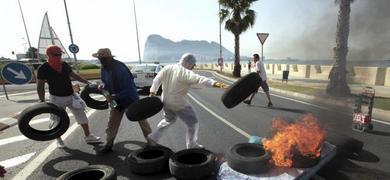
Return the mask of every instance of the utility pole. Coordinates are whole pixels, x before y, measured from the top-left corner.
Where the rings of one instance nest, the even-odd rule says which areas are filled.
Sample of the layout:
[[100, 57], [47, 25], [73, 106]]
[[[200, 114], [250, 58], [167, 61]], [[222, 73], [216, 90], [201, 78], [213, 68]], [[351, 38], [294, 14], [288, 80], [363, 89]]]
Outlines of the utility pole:
[[[66, 14], [68, 25], [68, 27], [70, 35], [71, 42], [72, 46], [74, 44], [73, 39], [71, 28], [69, 18], [67, 7], [66, 0], [64, 0], [64, 3]], [[77, 63], [77, 60], [76, 53], [73, 53], [75, 62], [76, 70], [77, 73], [79, 73], [79, 67]]]
[[31, 45], [27, 29], [25, 21], [23, 12], [21, 7], [20, 0], [18, 0], [18, 2], [22, 18], [25, 30], [26, 36], [27, 36], [27, 40], [29, 45], [29, 47], [28, 51], [30, 54], [30, 56], [32, 59], [33, 61], [34, 59], [34, 54], [31, 54], [32, 53], [34, 53], [30, 51], [31, 47]]
[[221, 22], [222, 24], [221, 19], [221, 7], [219, 3], [219, 17], [218, 15], [219, 19], [219, 38], [220, 52], [220, 58], [222, 58], [222, 49], [221, 34]]
[[141, 57], [140, 53], [139, 38], [138, 31], [137, 20], [136, 11], [135, 0], [133, 0], [133, 7], [134, 11], [135, 23], [136, 30], [137, 44], [138, 50], [139, 64], [141, 64]]

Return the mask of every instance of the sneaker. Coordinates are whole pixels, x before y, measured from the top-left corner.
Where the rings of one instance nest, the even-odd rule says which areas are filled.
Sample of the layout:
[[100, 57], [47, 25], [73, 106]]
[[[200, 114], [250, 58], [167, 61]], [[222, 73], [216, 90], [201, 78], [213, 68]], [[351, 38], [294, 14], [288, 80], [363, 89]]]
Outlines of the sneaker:
[[269, 102], [267, 106], [268, 107], [273, 107], [273, 106], [272, 102]]
[[58, 148], [62, 149], [66, 147], [65, 144], [61, 138], [58, 138], [56, 139], [57, 143], [57, 148]]
[[199, 144], [197, 143], [193, 143], [195, 144], [190, 145], [188, 149], [198, 148], [199, 149], [205, 148], [204, 145]]
[[251, 105], [251, 100], [244, 100], [243, 103], [248, 104], [246, 105]]
[[96, 150], [96, 153], [99, 155], [103, 155], [109, 153], [113, 151], [112, 149], [112, 145], [106, 145], [102, 147], [101, 148]]
[[90, 144], [101, 143], [100, 139], [102, 138], [92, 135], [88, 135], [90, 136], [87, 136], [84, 138], [87, 144]]

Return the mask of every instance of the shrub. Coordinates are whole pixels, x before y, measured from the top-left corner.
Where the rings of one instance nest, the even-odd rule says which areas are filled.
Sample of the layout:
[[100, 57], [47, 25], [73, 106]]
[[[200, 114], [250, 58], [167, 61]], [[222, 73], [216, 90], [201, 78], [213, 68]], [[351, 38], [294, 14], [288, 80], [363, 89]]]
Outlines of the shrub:
[[97, 65], [93, 64], [83, 64], [81, 65], [80, 66], [81, 71], [82, 70], [93, 69], [99, 69], [101, 68]]

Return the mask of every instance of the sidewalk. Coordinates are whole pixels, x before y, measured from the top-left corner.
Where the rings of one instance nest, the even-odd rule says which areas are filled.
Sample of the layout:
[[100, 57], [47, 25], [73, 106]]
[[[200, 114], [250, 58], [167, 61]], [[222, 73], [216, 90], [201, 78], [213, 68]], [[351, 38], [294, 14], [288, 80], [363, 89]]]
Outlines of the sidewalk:
[[[300, 93], [283, 90], [270, 87], [270, 92], [272, 93], [274, 92], [282, 94], [285, 96], [295, 98], [301, 99], [305, 101], [308, 101], [314, 104], [318, 105], [322, 105], [326, 107], [340, 107], [344, 108], [347, 107], [351, 109], [351, 113], [354, 106], [354, 98], [342, 98], [329, 96], [324, 93], [313, 95], [304, 94]], [[293, 78], [287, 83], [294, 85], [299, 85], [313, 87], [326, 87], [327, 81], [315, 80], [308, 80], [304, 81], [304, 79]], [[374, 108], [373, 111], [373, 118], [376, 119], [388, 122], [390, 122], [390, 111]], [[390, 88], [386, 87], [382, 87], [384, 88], [379, 88], [381, 93], [389, 97], [390, 97]], [[236, 78], [225, 76], [219, 73], [215, 72], [215, 74], [221, 76], [226, 79], [234, 82], [238, 79]], [[364, 85], [352, 85], [350, 87], [358, 92], [360, 92]], [[268, 78], [272, 80], [277, 81], [275, 80], [281, 81], [281, 79], [274, 75], [268, 76], [267, 73]], [[249, 72], [245, 71], [241, 71], [241, 76], [244, 76]]]

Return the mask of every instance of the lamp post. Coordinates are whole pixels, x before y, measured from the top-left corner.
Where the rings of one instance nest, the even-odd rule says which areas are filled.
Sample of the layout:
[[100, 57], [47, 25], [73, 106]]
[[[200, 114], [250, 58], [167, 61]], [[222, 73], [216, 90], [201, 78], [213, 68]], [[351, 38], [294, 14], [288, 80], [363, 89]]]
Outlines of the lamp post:
[[138, 54], [139, 60], [139, 64], [141, 64], [141, 57], [140, 53], [139, 38], [138, 31], [137, 20], [136, 11], [135, 0], [133, 0], [133, 6], [134, 12], [135, 22], [136, 34], [137, 40]]
[[23, 12], [21, 7], [20, 0], [18, 0], [18, 2], [22, 18], [25, 30], [25, 32], [26, 34], [29, 47], [28, 51], [29, 52], [30, 52], [30, 57], [31, 57], [33, 61], [34, 59], [34, 54], [31, 54], [32, 52], [33, 51], [29, 51], [31, 49], [31, 45], [27, 29], [25, 21]]
[[[66, 15], [67, 19], [69, 32], [70, 34], [71, 44], [74, 44], [73, 39], [71, 28], [69, 18], [67, 7], [66, 0], [64, 0], [64, 3]], [[74, 59], [75, 60], [76, 72], [79, 73], [79, 67], [77, 63], [77, 60], [76, 53], [73, 53]]]

